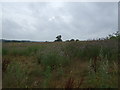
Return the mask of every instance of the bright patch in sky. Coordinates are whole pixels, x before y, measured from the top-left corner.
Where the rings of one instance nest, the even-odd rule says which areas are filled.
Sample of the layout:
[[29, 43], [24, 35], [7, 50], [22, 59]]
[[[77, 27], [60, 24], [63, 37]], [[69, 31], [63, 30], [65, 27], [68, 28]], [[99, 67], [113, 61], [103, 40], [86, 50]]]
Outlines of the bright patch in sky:
[[49, 18], [49, 21], [54, 21], [55, 19], [54, 15], [53, 17]]

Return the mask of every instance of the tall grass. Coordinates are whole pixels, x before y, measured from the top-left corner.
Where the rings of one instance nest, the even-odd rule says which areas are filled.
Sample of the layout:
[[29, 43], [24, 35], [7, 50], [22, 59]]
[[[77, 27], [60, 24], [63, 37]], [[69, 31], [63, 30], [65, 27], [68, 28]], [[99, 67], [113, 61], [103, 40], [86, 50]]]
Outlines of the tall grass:
[[2, 48], [2, 55], [7, 55], [9, 52], [10, 51], [6, 48]]
[[65, 53], [66, 51], [67, 55], [70, 55], [68, 56], [72, 58], [71, 59], [77, 58], [80, 59], [89, 59], [95, 57], [99, 55], [99, 51], [100, 47], [98, 44], [98, 46], [94, 45], [90, 45], [85, 43], [73, 42], [72, 42], [68, 43], [68, 44], [65, 48]]
[[[88, 78], [89, 76], [88, 81], [88, 83], [94, 88], [98, 87], [101, 88], [116, 88], [117, 87], [117, 83], [115, 83], [115, 80], [114, 82], [112, 78], [113, 76], [113, 75], [109, 73], [110, 64], [108, 59], [106, 54], [106, 56], [104, 56], [102, 48], [101, 49], [99, 55], [101, 59], [100, 58], [100, 62], [99, 60], [95, 60], [95, 61], [92, 59], [90, 59], [89, 71]], [[111, 84], [111, 83], [109, 82], [113, 81], [112, 85]], [[96, 68], [96, 72], [95, 70]]]
[[7, 55], [20, 56], [25, 56], [36, 55], [37, 50], [41, 49], [39, 48], [44, 48], [40, 46], [29, 46], [27, 47], [11, 47], [13, 48], [7, 47], [8, 48], [4, 47], [2, 49], [2, 55]]
[[21, 87], [25, 88], [27, 85], [26, 86], [28, 77], [26, 68], [22, 67], [23, 66], [19, 63], [15, 61], [12, 61], [7, 68], [6, 72], [4, 73], [3, 74], [3, 79], [4, 77], [3, 82], [3, 87], [8, 87], [9, 88], [14, 87], [18, 88]]
[[44, 78], [45, 78], [43, 82], [43, 87], [46, 88], [51, 87], [49, 86], [52, 74], [51, 67], [49, 66], [48, 65], [44, 72]]
[[[27, 44], [19, 44], [19, 46], [16, 42], [13, 46], [12, 44], [7, 46], [7, 45], [2, 48], [3, 54], [3, 58], [6, 60], [10, 60], [14, 59], [19, 61], [12, 61], [6, 66], [5, 64], [5, 72], [3, 72], [3, 87], [43, 87], [47, 88], [50, 87], [52, 80], [56, 79], [56, 82], [62, 84], [60, 83], [64, 83], [67, 85], [63, 86], [65, 85], [62, 86], [67, 88], [71, 87], [72, 88], [76, 87], [80, 88], [82, 84], [84, 87], [86, 82], [89, 87], [98, 87], [102, 88], [113, 87], [118, 87], [115, 85], [117, 85], [115, 81], [117, 80], [116, 75], [117, 77], [117, 64], [116, 64], [118, 52], [117, 51], [116, 42], [110, 41], [106, 41], [99, 42], [96, 41], [92, 42], [62, 42], [48, 43], [42, 44], [44, 43], [36, 44], [31, 44], [33, 43]], [[74, 70], [78, 70], [77, 71], [73, 71], [73, 74], [71, 74], [75, 77], [71, 79], [69, 79], [70, 73], [68, 72], [72, 70], [70, 69]], [[88, 75], [87, 72], [86, 68], [82, 68], [87, 66], [89, 60], [90, 60], [89, 71]], [[78, 68], [84, 70], [86, 71], [82, 73], [84, 74], [78, 74], [82, 72], [77, 69]], [[78, 78], [82, 79], [78, 83], [76, 82]], [[112, 66], [113, 71], [109, 72]], [[66, 83], [65, 82], [66, 76], [68, 79]], [[86, 64], [84, 65], [80, 64], [79, 63], [81, 63]], [[29, 70], [25, 69], [29, 67]], [[85, 77], [85, 81], [83, 78], [81, 77]], [[85, 63], [83, 63], [84, 61], [86, 59]], [[73, 66], [74, 69], [73, 69], [72, 68], [72, 64]], [[30, 57], [28, 59], [27, 55], [28, 56]], [[21, 62], [21, 61], [25, 61], [26, 62]], [[76, 63], [77, 63], [79, 64], [77, 66]], [[80, 76], [80, 75], [84, 75], [84, 76]], [[113, 62], [114, 60], [114, 63], [110, 63]], [[78, 60], [77, 62], [75, 61]], [[38, 80], [35, 79], [40, 79]]]
[[116, 43], [118, 42], [113, 42], [113, 45], [109, 45], [110, 41], [108, 44], [108, 42], [104, 43], [106, 42], [68, 42], [64, 47], [64, 49], [63, 49], [66, 55], [67, 55], [72, 59], [76, 58], [78, 59], [85, 60], [89, 60], [91, 58], [97, 57], [99, 56], [99, 52], [102, 46], [103, 53], [102, 51], [102, 53], [104, 57], [107, 55], [109, 60], [113, 61], [111, 60], [117, 60], [118, 54], [118, 50], [117, 45]]
[[44, 50], [43, 51], [39, 50], [37, 54], [37, 62], [42, 65], [46, 67], [49, 66], [53, 69], [57, 68], [61, 66], [67, 66], [70, 62], [69, 57], [67, 57], [65, 56], [63, 51], [62, 51], [57, 48], [56, 48], [50, 47], [52, 48], [47, 48]]

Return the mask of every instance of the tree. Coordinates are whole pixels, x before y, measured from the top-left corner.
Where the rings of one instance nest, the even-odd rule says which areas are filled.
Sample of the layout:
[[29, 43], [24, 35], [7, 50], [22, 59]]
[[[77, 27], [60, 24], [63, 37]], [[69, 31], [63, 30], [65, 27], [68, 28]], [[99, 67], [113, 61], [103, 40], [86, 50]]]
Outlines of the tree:
[[115, 34], [116, 37], [119, 41], [120, 39], [120, 31], [117, 31]]
[[56, 37], [58, 39], [54, 41], [56, 42], [61, 42], [62, 41], [61, 37], [63, 36], [59, 35]]
[[76, 39], [76, 42], [80, 41], [78, 40], [80, 39]]
[[76, 41], [73, 39], [69, 40], [72, 41]]
[[118, 39], [119, 41], [120, 37], [120, 32], [118, 31], [114, 33], [109, 35], [108, 38], [111, 39]]

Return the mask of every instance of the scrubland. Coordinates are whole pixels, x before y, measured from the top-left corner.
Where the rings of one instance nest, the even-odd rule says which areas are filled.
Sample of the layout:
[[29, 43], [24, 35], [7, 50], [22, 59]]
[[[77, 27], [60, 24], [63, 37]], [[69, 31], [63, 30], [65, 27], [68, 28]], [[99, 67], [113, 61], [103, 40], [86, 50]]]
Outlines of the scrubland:
[[117, 88], [118, 86], [118, 61], [117, 63], [118, 57], [118, 44], [117, 40], [97, 40], [95, 41], [86, 41], [56, 42], [16, 42], [18, 43], [12, 42], [3, 42], [2, 45], [2, 75], [3, 73], [2, 80], [3, 88]]

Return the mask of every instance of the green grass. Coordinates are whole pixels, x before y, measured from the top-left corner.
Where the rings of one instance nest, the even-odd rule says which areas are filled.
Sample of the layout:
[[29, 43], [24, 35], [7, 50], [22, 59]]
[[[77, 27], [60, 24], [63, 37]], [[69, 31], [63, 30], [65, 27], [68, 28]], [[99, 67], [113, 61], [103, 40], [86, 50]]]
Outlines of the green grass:
[[[81, 42], [83, 41], [75, 42], [63, 42], [43, 43], [3, 43], [2, 54], [4, 60], [11, 60], [10, 63], [7, 68], [6, 72], [3, 73], [3, 87], [21, 87], [44, 88], [54, 87], [57, 88], [65, 87], [66, 83], [67, 82], [69, 77], [75, 78], [74, 79], [74, 87], [78, 87], [78, 80], [79, 82], [83, 76], [85, 78], [82, 83], [80, 87], [92, 87], [109, 88], [107, 87], [113, 88], [117, 87], [117, 83], [116, 81], [118, 76], [117, 73], [118, 68], [117, 67], [117, 59], [118, 53], [117, 46], [117, 42], [112, 40], [108, 40], [109, 41], [87, 41]], [[88, 66], [90, 60], [90, 65], [93, 64], [95, 59], [100, 60], [98, 59], [102, 60], [100, 62], [98, 61], [96, 65], [97, 71], [97, 73], [94, 73], [94, 69]]]
[[15, 61], [13, 61], [8, 65], [7, 70], [5, 73], [7, 73], [2, 77], [4, 78], [3, 81], [4, 82], [6, 83], [3, 83], [3, 87], [9, 87], [7, 88], [12, 87], [17, 87], [17, 88], [21, 87], [25, 88], [26, 86], [27, 80], [28, 74], [27, 76], [27, 71], [25, 67], [21, 67], [23, 66], [19, 63]]
[[[90, 60], [89, 71], [88, 80], [88, 84], [94, 88], [98, 88], [96, 87], [103, 88], [113, 88], [117, 87], [117, 82], [116, 84], [117, 76], [115, 79], [114, 76], [115, 78], [114, 74], [118, 72], [116, 71], [112, 71], [115, 73], [113, 74], [112, 72], [112, 75], [109, 71], [109, 68], [111, 64], [110, 63], [108, 60], [107, 55], [106, 56], [102, 56], [104, 55], [102, 50], [101, 48], [99, 55], [101, 59], [101, 61], [96, 61], [97, 65], [96, 63], [97, 68], [96, 66], [96, 71], [95, 73], [94, 70], [95, 67], [90, 67], [94, 65], [94, 61], [92, 59]], [[111, 66], [115, 69], [113, 70], [118, 70], [114, 68], [117, 66], [116, 65], [116, 64], [115, 62], [113, 66]], [[112, 86], [111, 84], [112, 81]]]
[[9, 52], [10, 51], [6, 48], [2, 48], [2, 55], [7, 55]]
[[8, 47], [3, 47], [2, 50], [2, 54], [3, 56], [6, 55], [21, 56], [26, 56], [35, 55], [37, 51], [38, 50], [45, 47], [40, 46], [29, 46], [27, 47], [10, 47], [12, 48]]
[[60, 65], [64, 66], [68, 65], [70, 61], [69, 58], [64, 55], [64, 52], [63, 52], [59, 50], [54, 49], [52, 50], [47, 49], [42, 51], [40, 50], [38, 51], [37, 56], [37, 62], [42, 65], [46, 67], [49, 66], [52, 68], [54, 67], [55, 68], [60, 67]]

